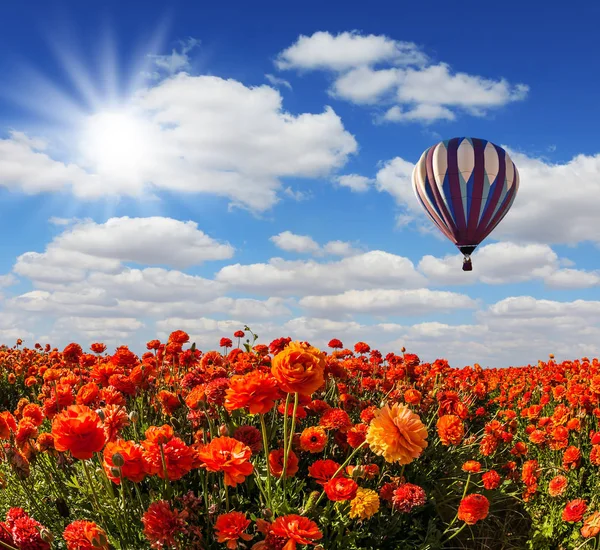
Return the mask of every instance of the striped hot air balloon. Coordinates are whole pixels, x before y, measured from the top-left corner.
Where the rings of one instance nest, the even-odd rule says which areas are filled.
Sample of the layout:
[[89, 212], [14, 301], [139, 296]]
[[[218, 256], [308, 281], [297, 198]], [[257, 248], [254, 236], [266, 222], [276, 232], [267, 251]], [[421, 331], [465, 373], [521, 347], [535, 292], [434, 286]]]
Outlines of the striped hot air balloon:
[[477, 138], [462, 137], [443, 141], [427, 149], [422, 155], [413, 172], [413, 188], [419, 201], [432, 221], [459, 249], [464, 254], [463, 271], [472, 271], [471, 255], [478, 245], [487, 237], [506, 215], [513, 203], [519, 187], [519, 175], [515, 165], [504, 149], [488, 141]]

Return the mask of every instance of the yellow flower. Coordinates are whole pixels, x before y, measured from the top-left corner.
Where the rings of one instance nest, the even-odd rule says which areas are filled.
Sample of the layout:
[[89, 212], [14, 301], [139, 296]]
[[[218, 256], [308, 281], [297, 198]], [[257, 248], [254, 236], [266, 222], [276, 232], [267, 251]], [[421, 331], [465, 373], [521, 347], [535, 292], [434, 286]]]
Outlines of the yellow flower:
[[391, 408], [387, 405], [378, 411], [371, 422], [367, 433], [366, 440], [373, 452], [383, 457], [388, 462], [397, 462], [401, 464], [408, 464], [420, 456], [422, 452], [428, 445], [426, 439], [428, 434], [425, 426], [421, 421], [420, 417], [404, 405], [394, 404]]
[[349, 517], [351, 518], [368, 519], [378, 512], [380, 504], [380, 500], [376, 491], [365, 488], [358, 488], [356, 496], [350, 503], [350, 508]]

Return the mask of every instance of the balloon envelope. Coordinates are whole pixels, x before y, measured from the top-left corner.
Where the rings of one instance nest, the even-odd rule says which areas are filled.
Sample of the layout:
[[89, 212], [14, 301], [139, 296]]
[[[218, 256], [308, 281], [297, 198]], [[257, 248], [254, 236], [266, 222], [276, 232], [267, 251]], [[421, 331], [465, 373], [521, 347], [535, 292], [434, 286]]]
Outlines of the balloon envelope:
[[418, 199], [427, 214], [437, 227], [467, 256], [487, 237], [506, 215], [513, 203], [519, 187], [519, 176], [516, 166], [503, 148], [483, 139], [463, 137], [443, 141], [424, 151], [413, 172], [413, 188]]

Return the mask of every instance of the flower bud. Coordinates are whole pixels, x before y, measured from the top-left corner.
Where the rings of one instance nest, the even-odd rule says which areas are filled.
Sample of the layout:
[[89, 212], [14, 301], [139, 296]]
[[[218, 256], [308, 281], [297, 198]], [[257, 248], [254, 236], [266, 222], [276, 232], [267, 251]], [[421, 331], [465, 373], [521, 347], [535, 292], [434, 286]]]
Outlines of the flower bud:
[[103, 410], [102, 409], [98, 409], [94, 412], [96, 412], [102, 421], [106, 420], [105, 419], [105, 414]]
[[42, 528], [40, 532], [40, 538], [45, 542], [49, 544], [53, 542], [54, 538], [53, 534], [47, 529], [46, 528]]
[[223, 424], [219, 428], [219, 432], [220, 436], [227, 436], [229, 435], [229, 431], [227, 426]]
[[105, 549], [108, 545], [108, 541], [106, 535], [102, 532], [98, 532], [92, 539], [92, 545], [94, 548], [98, 548]]
[[119, 478], [121, 477], [121, 473], [119, 469], [120, 468], [116, 468], [112, 467], [114, 468], [110, 468], [111, 473], [114, 477]]
[[112, 455], [112, 461], [114, 465], [118, 467], [122, 467], [123, 466], [125, 462], [123, 456], [119, 453], [117, 452]]
[[138, 412], [134, 410], [129, 413], [129, 417], [132, 422], [136, 424], [139, 419], [139, 414]]

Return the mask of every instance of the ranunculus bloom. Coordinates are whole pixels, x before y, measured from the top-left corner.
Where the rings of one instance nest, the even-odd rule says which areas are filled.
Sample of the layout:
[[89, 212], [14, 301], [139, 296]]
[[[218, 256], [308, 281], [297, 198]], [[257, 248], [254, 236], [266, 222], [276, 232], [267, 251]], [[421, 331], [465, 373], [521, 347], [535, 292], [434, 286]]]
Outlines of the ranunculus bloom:
[[319, 421], [319, 424], [326, 429], [331, 430], [338, 430], [345, 432], [352, 427], [352, 422], [347, 412], [338, 408], [330, 408], [324, 411]]
[[244, 408], [247, 408], [251, 414], [264, 414], [268, 412], [273, 408], [274, 404], [280, 397], [280, 392], [274, 377], [268, 373], [256, 370], [247, 374], [233, 376], [229, 381], [229, 386], [225, 393], [225, 400], [224, 405], [227, 410], [232, 411]]
[[85, 405], [72, 405], [55, 417], [52, 427], [55, 448], [59, 451], [70, 451], [73, 457], [82, 460], [89, 460], [95, 452], [101, 451], [106, 442], [106, 434], [99, 415]]
[[378, 411], [371, 422], [367, 433], [366, 440], [373, 452], [384, 457], [387, 462], [397, 462], [401, 464], [408, 464], [419, 457], [428, 444], [426, 440], [428, 434], [425, 426], [421, 421], [420, 417], [404, 405], [394, 404], [391, 408], [387, 405]]
[[316, 348], [299, 342], [291, 342], [273, 358], [271, 370], [281, 389], [286, 392], [308, 395], [312, 394], [324, 384], [324, 375], [325, 365], [324, 354]]
[[449, 415], [444, 415], [439, 418], [436, 425], [438, 434], [442, 444], [446, 446], [453, 445], [458, 445], [462, 440], [464, 436], [464, 425], [461, 419], [457, 415], [447, 414]]
[[589, 538], [596, 537], [600, 532], [600, 512], [597, 511], [593, 513], [584, 520], [584, 524], [581, 530], [581, 535], [585, 538]]
[[462, 470], [466, 472], [472, 473], [476, 473], [480, 472], [481, 468], [481, 463], [477, 462], [479, 461], [470, 460], [465, 462], [462, 467]]
[[253, 426], [239, 426], [231, 436], [249, 447], [254, 455], [258, 453], [263, 449], [262, 435], [260, 431]]
[[563, 521], [568, 522], [578, 522], [582, 520], [585, 513], [587, 509], [587, 504], [585, 500], [581, 499], [575, 499], [568, 502], [565, 507], [563, 511], [562, 516]]
[[563, 475], [557, 475], [549, 482], [548, 491], [549, 495], [553, 497], [561, 496], [566, 490], [568, 482], [567, 478]]
[[352, 448], [356, 448], [360, 446], [366, 439], [366, 435], [368, 430], [368, 425], [360, 423], [355, 425], [346, 432], [346, 438], [347, 442]]
[[403, 483], [394, 489], [391, 500], [394, 508], [403, 512], [408, 513], [417, 507], [422, 506], [426, 503], [427, 499], [426, 493], [422, 487], [409, 483]]
[[238, 545], [237, 541], [240, 539], [247, 541], [251, 540], [252, 536], [244, 532], [251, 523], [242, 512], [232, 512], [220, 515], [215, 523], [214, 527], [217, 537], [217, 542], [222, 543], [226, 542], [227, 549], [234, 550]]
[[324, 450], [327, 443], [327, 435], [322, 427], [310, 427], [305, 429], [304, 429], [300, 436], [299, 441], [301, 449], [313, 453], [318, 453]]
[[215, 472], [224, 472], [224, 479], [226, 485], [234, 487], [239, 483], [244, 481], [246, 476], [250, 475], [253, 471], [253, 466], [249, 461], [252, 453], [250, 448], [238, 440], [228, 437], [219, 437], [214, 439], [208, 444], [199, 449], [197, 453], [198, 457], [202, 464], [207, 470]]
[[484, 519], [487, 517], [489, 510], [489, 501], [484, 495], [478, 494], [470, 494], [461, 500], [458, 510], [458, 519], [469, 525], [473, 525], [479, 521]]
[[295, 550], [298, 544], [314, 544], [314, 540], [320, 540], [323, 536], [316, 523], [305, 517], [294, 514], [290, 514], [285, 516], [277, 518], [271, 526], [271, 532], [276, 536], [288, 541], [283, 548], [285, 550]]
[[353, 480], [349, 478], [337, 477], [329, 480], [324, 486], [324, 490], [330, 501], [345, 501], [354, 499], [357, 493], [358, 487], [357, 483]]
[[161, 500], [152, 503], [142, 517], [142, 522], [144, 526], [144, 534], [151, 544], [152, 548], [160, 549], [166, 547], [179, 547], [176, 537], [183, 531], [186, 526], [184, 515], [176, 510], [172, 510], [168, 501]]
[[[340, 464], [330, 459], [316, 460], [308, 469], [308, 475], [315, 479], [316, 483], [323, 485], [334, 476], [340, 467]], [[341, 472], [336, 475], [342, 475]]]
[[362, 488], [358, 487], [355, 498], [351, 501], [350, 506], [349, 517], [354, 519], [357, 518], [361, 520], [369, 519], [371, 517], [379, 510], [380, 504], [380, 499], [376, 491], [366, 488]]
[[160, 427], [150, 427], [146, 432], [146, 440], [141, 443], [144, 449], [143, 456], [146, 467], [146, 472], [151, 475], [157, 475], [163, 479], [168, 479], [172, 481], [178, 480], [189, 472], [193, 468], [194, 462], [194, 450], [186, 445], [180, 438], [174, 437], [172, 428], [168, 425]]
[[[285, 454], [283, 449], [277, 449], [279, 450], [274, 450], [269, 453], [269, 470], [273, 476], [280, 477], [283, 471]], [[291, 449], [289, 452], [286, 473], [286, 477], [292, 477], [297, 473], [299, 468], [298, 464], [299, 464], [298, 458], [294, 452]]]
[[97, 524], [91, 521], [81, 520], [76, 520], [67, 526], [63, 533], [63, 537], [66, 543], [67, 550], [109, 550], [107, 535]]
[[[146, 474], [143, 456], [143, 448], [138, 444], [133, 441], [116, 440], [118, 441], [108, 443], [104, 449], [103, 453], [104, 459], [104, 468], [107, 475], [114, 483], [119, 484], [121, 483], [120, 477], [114, 475], [112, 469], [116, 469], [120, 466], [120, 470], [121, 476], [133, 482], [139, 482], [143, 480]], [[116, 461], [120, 464], [115, 464], [114, 459], [115, 455], [121, 456]]]
[[485, 489], [492, 490], [498, 488], [502, 480], [501, 476], [494, 470], [490, 470], [482, 475], [482, 481]]

